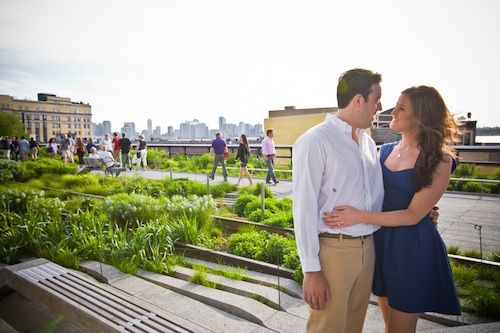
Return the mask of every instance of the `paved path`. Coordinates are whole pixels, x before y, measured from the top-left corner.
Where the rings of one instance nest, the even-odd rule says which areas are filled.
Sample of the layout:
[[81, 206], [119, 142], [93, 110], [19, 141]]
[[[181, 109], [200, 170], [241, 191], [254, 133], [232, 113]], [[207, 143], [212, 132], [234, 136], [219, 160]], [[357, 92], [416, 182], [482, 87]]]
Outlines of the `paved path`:
[[[440, 214], [438, 228], [444, 241], [447, 246], [459, 246], [461, 251], [475, 250], [479, 251], [480, 247], [479, 236], [479, 232], [475, 226], [481, 226], [483, 252], [488, 255], [493, 251], [500, 251], [500, 196], [489, 196], [469, 194], [464, 194], [453, 192], [447, 192], [439, 202]], [[292, 193], [292, 185], [291, 181], [281, 181], [276, 185], [269, 185], [269, 187], [277, 197], [289, 197]], [[160, 179], [171, 176], [170, 171], [139, 171], [137, 172], [126, 172], [121, 175], [130, 176], [137, 175], [151, 179]], [[186, 178], [203, 182], [207, 182], [207, 175], [198, 173], [172, 172], [172, 178]], [[228, 176], [228, 181], [234, 184], [237, 182], [237, 177]], [[223, 180], [220, 175], [216, 175], [214, 182], [219, 182]], [[248, 185], [248, 180], [243, 179], [241, 185]], [[256, 178], [255, 182], [262, 182], [263, 179]]]

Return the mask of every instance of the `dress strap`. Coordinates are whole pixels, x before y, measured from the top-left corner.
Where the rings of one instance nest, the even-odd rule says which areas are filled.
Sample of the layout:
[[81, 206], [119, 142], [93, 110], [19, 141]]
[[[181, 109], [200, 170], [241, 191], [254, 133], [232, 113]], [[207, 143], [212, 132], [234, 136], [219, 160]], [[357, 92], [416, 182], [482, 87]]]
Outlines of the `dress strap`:
[[391, 143], [383, 144], [380, 150], [380, 160], [383, 165], [385, 163], [385, 161], [392, 151], [397, 143], [398, 142], [393, 142]]

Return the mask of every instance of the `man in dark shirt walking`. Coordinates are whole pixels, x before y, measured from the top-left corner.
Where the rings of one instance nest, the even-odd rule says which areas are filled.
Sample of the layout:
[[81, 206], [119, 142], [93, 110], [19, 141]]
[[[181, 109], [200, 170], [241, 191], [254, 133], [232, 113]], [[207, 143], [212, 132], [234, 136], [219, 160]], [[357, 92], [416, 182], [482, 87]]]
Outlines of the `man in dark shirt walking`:
[[221, 133], [216, 133], [216, 138], [212, 141], [211, 152], [215, 154], [213, 167], [211, 172], [209, 175], [210, 179], [214, 180], [214, 176], [219, 163], [221, 164], [222, 168], [222, 174], [224, 178], [224, 181], [227, 181], [227, 173], [224, 156], [224, 152], [228, 149], [225, 142], [221, 137]]
[[126, 137], [126, 133], [122, 133], [122, 138], [119, 139], [119, 147], [121, 151], [121, 154], [122, 166], [126, 168], [129, 168], [129, 170], [132, 170], [131, 163], [129, 156], [130, 149], [131, 147], [131, 141]]

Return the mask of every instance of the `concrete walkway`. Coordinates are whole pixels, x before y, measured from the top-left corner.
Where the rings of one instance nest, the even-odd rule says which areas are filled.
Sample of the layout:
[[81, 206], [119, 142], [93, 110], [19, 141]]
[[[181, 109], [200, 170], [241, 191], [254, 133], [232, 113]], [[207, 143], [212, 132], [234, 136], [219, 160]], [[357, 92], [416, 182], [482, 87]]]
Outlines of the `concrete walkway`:
[[[493, 251], [500, 252], [500, 196], [490, 196], [477, 194], [464, 194], [456, 192], [447, 192], [438, 203], [440, 216], [439, 219], [438, 228], [444, 241], [447, 246], [458, 246], [462, 252], [472, 250], [479, 251], [480, 247], [479, 228], [481, 228], [482, 246], [484, 253], [488, 255]], [[177, 178], [186, 178], [203, 182], [207, 181], [207, 174], [161, 171], [152, 171], [136, 171], [122, 173], [123, 176], [139, 176], [150, 179]], [[281, 180], [277, 185], [268, 185], [272, 192], [279, 198], [286, 197], [290, 197], [292, 193], [292, 181]], [[237, 177], [229, 176], [227, 181], [236, 185]], [[223, 181], [222, 175], [215, 175], [215, 183]], [[248, 185], [248, 180], [243, 179], [240, 186], [244, 186]], [[254, 182], [263, 182], [263, 178], [255, 178]]]

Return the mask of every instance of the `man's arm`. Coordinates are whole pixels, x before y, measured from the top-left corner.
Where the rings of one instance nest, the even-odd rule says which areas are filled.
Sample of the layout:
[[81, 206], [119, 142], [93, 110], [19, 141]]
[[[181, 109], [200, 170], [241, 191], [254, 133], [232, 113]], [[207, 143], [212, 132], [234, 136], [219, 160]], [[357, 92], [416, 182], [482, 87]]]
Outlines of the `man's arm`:
[[319, 244], [318, 231], [319, 211], [318, 200], [326, 157], [321, 149], [315, 137], [309, 136], [300, 138], [294, 146], [293, 164], [293, 212], [294, 226], [298, 252], [304, 274], [303, 288], [304, 296], [304, 300], [314, 309], [323, 309], [330, 296], [328, 284], [321, 271], [321, 267], [319, 259]]

